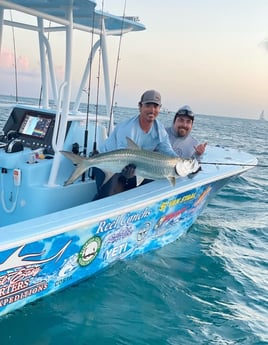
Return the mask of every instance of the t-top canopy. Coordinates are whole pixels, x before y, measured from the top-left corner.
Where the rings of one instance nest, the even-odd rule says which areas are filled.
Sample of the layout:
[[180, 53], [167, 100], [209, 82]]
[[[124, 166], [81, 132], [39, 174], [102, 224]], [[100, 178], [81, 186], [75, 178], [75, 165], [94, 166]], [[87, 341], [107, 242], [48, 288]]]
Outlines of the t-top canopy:
[[16, 9], [22, 12], [35, 15], [45, 19], [53, 21], [60, 24], [67, 21], [66, 15], [69, 7], [74, 8], [72, 12], [74, 25], [78, 29], [91, 32], [92, 28], [96, 31], [101, 31], [102, 27], [101, 20], [104, 19], [106, 34], [112, 34], [117, 35], [121, 32], [136, 31], [145, 30], [145, 26], [138, 22], [138, 17], [127, 17], [111, 15], [110, 13], [103, 13], [103, 11], [95, 10], [96, 2], [91, 0], [14, 0], [10, 1], [0, 0], [0, 6], [6, 9], [10, 8], [12, 9]]

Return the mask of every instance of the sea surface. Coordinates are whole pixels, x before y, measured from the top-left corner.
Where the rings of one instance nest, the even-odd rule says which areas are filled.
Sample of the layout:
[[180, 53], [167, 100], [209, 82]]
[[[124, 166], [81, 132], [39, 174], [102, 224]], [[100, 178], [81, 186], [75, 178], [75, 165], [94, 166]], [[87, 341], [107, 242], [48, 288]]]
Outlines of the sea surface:
[[[38, 301], [17, 311], [0, 318], [0, 345], [54, 345], [58, 344], [71, 345], [107, 344], [124, 345], [191, 345], [196, 344], [239, 345], [261, 345], [268, 344], [268, 134], [268, 121], [254, 120], [217, 116], [196, 115], [193, 133], [200, 141], [206, 141], [210, 144], [238, 148], [253, 154], [258, 158], [258, 166], [233, 180], [218, 193], [188, 232], [175, 242], [161, 249], [125, 262], [121, 262], [77, 285]], [[115, 121], [137, 114], [137, 109], [115, 107]], [[0, 108], [0, 129], [1, 131], [9, 107], [10, 97], [0, 97], [7, 105]], [[159, 117], [167, 126], [171, 124], [174, 113], [161, 113]], [[27, 99], [31, 104], [36, 100]]]

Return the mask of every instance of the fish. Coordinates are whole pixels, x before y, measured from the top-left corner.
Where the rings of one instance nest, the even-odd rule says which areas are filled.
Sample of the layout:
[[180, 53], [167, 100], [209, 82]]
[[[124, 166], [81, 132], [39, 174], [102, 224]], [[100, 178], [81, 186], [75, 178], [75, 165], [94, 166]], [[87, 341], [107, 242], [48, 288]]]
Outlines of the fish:
[[68, 180], [63, 184], [66, 186], [71, 184], [81, 176], [86, 171], [90, 168], [96, 167], [108, 172], [113, 173], [121, 172], [124, 167], [130, 164], [137, 166], [135, 172], [137, 181], [137, 185], [140, 185], [144, 179], [148, 179], [157, 180], [166, 178], [172, 186], [175, 186], [176, 178], [183, 177], [196, 172], [200, 169], [199, 162], [194, 158], [187, 159], [179, 157], [173, 157], [154, 151], [145, 150], [141, 148], [131, 139], [127, 137], [127, 148], [114, 150], [109, 152], [101, 153], [88, 157], [81, 156], [68, 151], [60, 151], [62, 155], [72, 161], [76, 168]]

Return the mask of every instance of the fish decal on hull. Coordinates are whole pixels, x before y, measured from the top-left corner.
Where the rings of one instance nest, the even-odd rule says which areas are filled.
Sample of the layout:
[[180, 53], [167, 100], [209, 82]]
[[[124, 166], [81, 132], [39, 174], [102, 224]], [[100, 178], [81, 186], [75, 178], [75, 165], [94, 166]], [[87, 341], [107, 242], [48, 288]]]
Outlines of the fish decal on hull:
[[88, 168], [96, 167], [108, 172], [115, 173], [121, 172], [124, 167], [129, 164], [134, 164], [136, 167], [137, 186], [145, 179], [151, 179], [156, 180], [166, 178], [174, 187], [176, 178], [180, 177], [184, 177], [199, 170], [199, 163], [195, 158], [186, 159], [178, 157], [173, 157], [154, 151], [144, 150], [139, 147], [129, 138], [127, 138], [128, 148], [116, 150], [98, 154], [87, 158], [67, 151], [60, 151], [64, 156], [72, 161], [77, 167], [69, 179], [65, 182], [65, 186], [71, 184], [83, 174]]
[[6, 270], [17, 268], [23, 266], [33, 265], [46, 263], [56, 259], [57, 262], [59, 259], [65, 251], [71, 242], [72, 241], [68, 241], [56, 254], [46, 259], [44, 259], [34, 260], [33, 258], [44, 254], [44, 252], [35, 253], [31, 253], [23, 255], [21, 254], [25, 246], [22, 246], [18, 248], [2, 263], [0, 263], [0, 272]]

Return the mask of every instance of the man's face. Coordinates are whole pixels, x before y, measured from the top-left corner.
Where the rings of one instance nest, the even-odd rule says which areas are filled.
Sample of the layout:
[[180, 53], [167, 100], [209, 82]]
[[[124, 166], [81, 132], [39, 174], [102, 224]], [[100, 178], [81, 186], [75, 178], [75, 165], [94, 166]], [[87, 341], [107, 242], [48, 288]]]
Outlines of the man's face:
[[174, 124], [173, 125], [175, 132], [179, 135], [177, 136], [183, 137], [187, 135], [191, 132], [193, 124], [193, 123], [192, 119], [187, 116], [178, 116], [176, 119]]
[[158, 105], [154, 103], [147, 103], [145, 104], [141, 104], [140, 107], [140, 114], [142, 119], [147, 122], [152, 122], [155, 120], [159, 113], [160, 109], [160, 105]]

